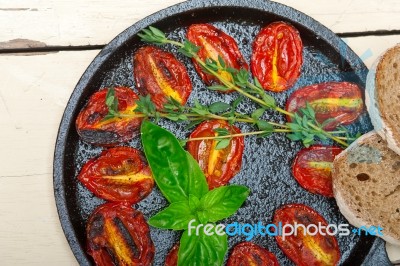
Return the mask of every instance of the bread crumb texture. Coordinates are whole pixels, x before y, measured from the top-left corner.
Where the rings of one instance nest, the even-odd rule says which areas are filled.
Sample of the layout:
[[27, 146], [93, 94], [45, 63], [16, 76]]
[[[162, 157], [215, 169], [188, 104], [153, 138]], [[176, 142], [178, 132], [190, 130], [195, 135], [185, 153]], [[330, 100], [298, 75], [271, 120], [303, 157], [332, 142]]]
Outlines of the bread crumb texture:
[[349, 221], [354, 220], [362, 221], [365, 225], [369, 225], [382, 226], [384, 234], [400, 241], [400, 156], [388, 148], [386, 142], [376, 133], [368, 133], [366, 136], [362, 137], [335, 159], [333, 170], [333, 181], [335, 195], [341, 195], [337, 198], [339, 207], [344, 204], [351, 213], [343, 213]]

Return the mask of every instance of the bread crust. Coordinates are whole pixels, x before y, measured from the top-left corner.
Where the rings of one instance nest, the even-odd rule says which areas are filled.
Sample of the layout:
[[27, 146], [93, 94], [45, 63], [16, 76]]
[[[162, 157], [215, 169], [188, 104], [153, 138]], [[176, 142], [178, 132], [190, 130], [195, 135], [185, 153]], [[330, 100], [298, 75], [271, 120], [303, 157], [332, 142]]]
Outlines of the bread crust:
[[[374, 130], [366, 134], [361, 137], [343, 152], [336, 157], [334, 162], [332, 171], [333, 189], [334, 195], [339, 209], [349, 223], [357, 227], [366, 226], [382, 226], [384, 235], [381, 237], [386, 241], [395, 245], [400, 245], [400, 219], [389, 219], [390, 215], [397, 215], [395, 209], [400, 207], [400, 200], [398, 206], [389, 206], [384, 203], [386, 193], [393, 190], [388, 188], [378, 189], [386, 182], [381, 182], [382, 180], [375, 182], [373, 177], [370, 181], [358, 182], [355, 173], [369, 169], [371, 172], [384, 166], [382, 162], [377, 163], [373, 162], [369, 167], [367, 163], [362, 163], [354, 169], [355, 162], [352, 161], [350, 154], [360, 152], [360, 147], [372, 147], [379, 149], [373, 146], [375, 144], [370, 140], [382, 140]], [[381, 160], [390, 160], [397, 161], [397, 155], [385, 148], [389, 153], [382, 151], [379, 153], [385, 157], [389, 154], [395, 157], [395, 159], [383, 158]], [[393, 180], [393, 185], [394, 191], [396, 191], [396, 186], [400, 185], [400, 179]], [[388, 173], [385, 177], [390, 178], [393, 176], [400, 175], [400, 173]], [[378, 203], [374, 206], [368, 205], [369, 202]], [[383, 142], [380, 147], [384, 148], [385, 144]], [[398, 197], [400, 193], [396, 192], [395, 197]], [[383, 217], [386, 213], [388, 217]], [[374, 193], [370, 193], [373, 189]]]
[[[376, 132], [388, 143], [388, 147], [400, 155], [400, 136], [399, 125], [387, 118], [389, 112], [385, 110], [389, 108], [383, 100], [383, 94], [389, 93], [382, 88], [382, 85], [388, 61], [397, 54], [400, 58], [400, 44], [397, 44], [396, 46], [386, 51], [379, 57], [377, 59], [371, 68], [367, 76], [366, 87], [366, 93], [365, 97], [367, 110], [370, 115], [372, 123]], [[400, 70], [400, 61], [398, 67]], [[396, 98], [396, 95], [392, 96]], [[400, 92], [400, 87], [398, 89]], [[400, 110], [398, 110], [399, 114]]]
[[394, 264], [400, 263], [400, 246], [398, 246], [388, 243], [387, 242], [385, 246], [386, 248], [387, 254], [390, 261]]

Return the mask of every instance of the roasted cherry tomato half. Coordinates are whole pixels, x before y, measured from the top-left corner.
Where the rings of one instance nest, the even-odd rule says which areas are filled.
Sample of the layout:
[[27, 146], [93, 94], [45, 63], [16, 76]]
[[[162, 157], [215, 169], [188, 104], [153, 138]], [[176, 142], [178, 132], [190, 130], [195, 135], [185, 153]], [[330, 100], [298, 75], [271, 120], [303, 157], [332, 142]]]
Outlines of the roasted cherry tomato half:
[[268, 250], [250, 242], [243, 242], [238, 244], [234, 247], [232, 252], [227, 262], [227, 266], [280, 266], [274, 254], [268, 251]]
[[91, 255], [98, 266], [125, 265], [129, 265], [146, 266], [151, 265], [154, 257], [155, 248], [150, 236], [150, 231], [147, 223], [141, 212], [131, 208], [129, 204], [123, 203], [107, 203], [98, 207], [90, 216], [86, 226], [87, 248], [87, 252]]
[[[86, 142], [99, 145], [110, 146], [129, 141], [137, 134], [142, 119], [135, 117], [104, 119], [108, 112], [108, 108], [106, 104], [106, 97], [108, 90], [105, 88], [93, 94], [90, 98], [86, 106], [82, 109], [77, 118], [76, 123], [77, 132], [82, 139]], [[115, 87], [115, 96], [118, 100], [118, 111], [122, 114], [134, 114], [133, 110], [136, 108], [135, 100], [138, 100], [138, 96], [130, 88], [124, 87]]]
[[179, 245], [180, 244], [177, 244], [173, 246], [173, 247], [169, 252], [166, 258], [165, 262], [165, 266], [177, 266], [178, 259]]
[[289, 24], [284, 22], [274, 22], [260, 30], [253, 43], [253, 50], [251, 60], [251, 70], [253, 74], [258, 80], [264, 89], [274, 92], [281, 92], [290, 88], [297, 80], [300, 75], [303, 60], [302, 56], [303, 48], [302, 41], [299, 33], [296, 28]]
[[186, 103], [192, 90], [192, 85], [189, 76], [185, 67], [182, 63], [178, 61], [172, 53], [167, 52], [155, 47], [147, 46], [139, 49], [134, 56], [133, 60], [135, 81], [136, 81], [137, 88], [142, 95], [150, 95], [153, 102], [158, 110], [162, 110], [165, 103], [171, 98], [183, 105]]
[[339, 147], [315, 145], [301, 150], [297, 155], [294, 161], [292, 169], [293, 175], [302, 187], [310, 192], [322, 195], [328, 197], [333, 197], [332, 180], [332, 167], [333, 161], [337, 155], [343, 151], [343, 149]]
[[[275, 236], [279, 247], [297, 266], [332, 266], [337, 265], [340, 259], [340, 252], [337, 240], [333, 235], [334, 232], [328, 231], [326, 228], [328, 225], [324, 218], [313, 209], [303, 204], [290, 204], [282, 207], [275, 212], [273, 222], [278, 227], [280, 222], [286, 233], [285, 240], [282, 235]], [[294, 227], [297, 222], [297, 234], [291, 233], [291, 227], [284, 227], [287, 223]], [[318, 228], [318, 224], [321, 228], [325, 228], [324, 232], [317, 232]], [[311, 227], [308, 231], [307, 228], [310, 225], [316, 225]], [[305, 230], [299, 225], [304, 225]]]
[[[293, 113], [297, 112], [301, 108], [305, 108], [307, 102], [315, 111], [317, 121], [321, 124], [325, 122], [324, 129], [327, 130], [333, 130], [339, 125], [347, 125], [353, 122], [362, 114], [364, 107], [362, 96], [359, 86], [353, 83], [345, 82], [330, 82], [326, 83], [322, 83], [301, 88], [292, 93], [287, 102], [286, 106], [286, 110]], [[287, 118], [290, 122], [290, 117]]]
[[83, 167], [78, 177], [81, 183], [98, 197], [111, 201], [125, 201], [133, 203], [137, 203], [144, 198], [151, 192], [154, 185], [154, 181], [149, 167], [145, 162], [139, 151], [133, 148], [127, 147], [116, 147], [103, 151], [99, 157], [89, 160]]
[[[242, 161], [242, 157], [244, 149], [244, 137], [236, 137], [231, 140], [229, 145], [222, 149], [216, 149], [217, 141], [215, 140], [203, 140], [189, 141], [187, 146], [189, 153], [191, 153], [195, 160], [197, 160], [206, 177], [210, 189], [213, 189], [217, 187], [222, 186], [228, 183], [230, 179], [240, 171]], [[219, 128], [228, 130], [230, 134], [241, 134], [240, 130], [236, 127], [228, 124], [226, 121], [220, 120], [213, 120], [201, 123], [191, 134], [189, 138], [197, 138], [218, 136], [218, 134], [214, 131]]]
[[[210, 24], [194, 24], [189, 27], [187, 35], [188, 40], [200, 48], [198, 55], [201, 60], [206, 61], [206, 59], [211, 59], [217, 62], [220, 66], [219, 57], [223, 59], [226, 67], [234, 68], [238, 70], [243, 69], [248, 69], [248, 65], [240, 51], [236, 42], [232, 37]], [[204, 72], [201, 66], [194, 60], [193, 60], [196, 70], [204, 82], [208, 85], [215, 83], [221, 84], [220, 83], [219, 79], [212, 75]], [[232, 80], [232, 77], [230, 73], [222, 70], [218, 72], [228, 81]]]

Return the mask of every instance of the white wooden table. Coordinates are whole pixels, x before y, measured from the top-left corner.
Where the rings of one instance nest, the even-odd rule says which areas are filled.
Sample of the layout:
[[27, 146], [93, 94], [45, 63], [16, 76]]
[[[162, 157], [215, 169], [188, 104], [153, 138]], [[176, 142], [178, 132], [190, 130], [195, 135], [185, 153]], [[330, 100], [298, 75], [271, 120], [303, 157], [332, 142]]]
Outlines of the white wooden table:
[[[1, 0], [0, 8], [0, 179], [0, 265], [78, 265], [63, 234], [58, 218], [53, 194], [52, 175], [53, 152], [57, 131], [62, 114], [73, 88], [86, 68], [99, 51], [98, 49], [126, 28], [145, 16], [181, 1], [177, 0], [107, 0], [103, 1], [95, 0]], [[337, 1], [279, 0], [286, 4], [306, 13], [345, 38], [350, 47], [362, 57], [368, 67], [381, 52], [400, 41], [400, 0], [367, 0]]]

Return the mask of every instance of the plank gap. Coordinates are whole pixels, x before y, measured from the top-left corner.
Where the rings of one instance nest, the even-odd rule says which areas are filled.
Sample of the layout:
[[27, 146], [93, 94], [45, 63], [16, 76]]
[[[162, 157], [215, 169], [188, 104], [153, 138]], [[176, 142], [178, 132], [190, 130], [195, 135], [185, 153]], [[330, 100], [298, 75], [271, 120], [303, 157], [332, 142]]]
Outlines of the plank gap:
[[81, 51], [94, 50], [98, 50], [104, 48], [105, 45], [82, 45], [78, 46], [48, 46], [40, 47], [18, 48], [12, 48], [0, 49], [0, 54], [9, 54], [28, 53], [50, 53], [62, 51]]
[[[107, 44], [102, 44], [98, 45], [90, 45], [68, 46], [47, 46], [39, 47], [17, 48], [6, 48], [0, 49], [0, 54], [14, 54], [19, 55], [17, 54], [32, 53], [50, 53], [62, 51], [79, 51], [96, 50], [100, 50], [104, 48]], [[400, 35], [400, 30], [378, 30], [376, 31], [350, 32], [346, 33], [336, 33], [336, 35], [342, 38], [360, 37], [379, 36], [389, 36]]]
[[338, 36], [343, 38], [346, 37], [358, 37], [377, 36], [385, 36], [400, 35], [400, 30], [375, 30], [377, 31], [372, 31], [354, 32], [340, 33], [336, 33]]

